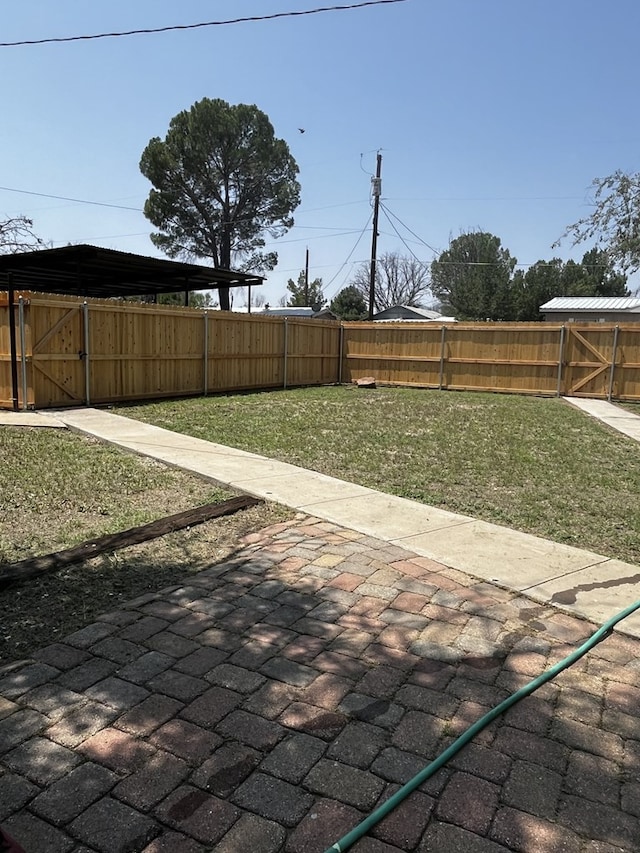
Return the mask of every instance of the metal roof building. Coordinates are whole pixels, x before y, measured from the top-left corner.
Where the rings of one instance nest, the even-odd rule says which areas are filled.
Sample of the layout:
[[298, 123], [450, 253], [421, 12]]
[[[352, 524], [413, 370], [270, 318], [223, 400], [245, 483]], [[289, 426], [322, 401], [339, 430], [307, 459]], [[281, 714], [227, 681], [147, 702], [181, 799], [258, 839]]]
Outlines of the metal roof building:
[[108, 298], [147, 295], [214, 288], [220, 289], [260, 285], [264, 279], [260, 276], [161, 258], [148, 257], [89, 245], [74, 245], [53, 249], [46, 249], [0, 256], [0, 290], [22, 290], [98, 298]]
[[540, 312], [545, 315], [545, 320], [556, 322], [640, 322], [640, 297], [556, 297], [547, 302], [540, 307]]

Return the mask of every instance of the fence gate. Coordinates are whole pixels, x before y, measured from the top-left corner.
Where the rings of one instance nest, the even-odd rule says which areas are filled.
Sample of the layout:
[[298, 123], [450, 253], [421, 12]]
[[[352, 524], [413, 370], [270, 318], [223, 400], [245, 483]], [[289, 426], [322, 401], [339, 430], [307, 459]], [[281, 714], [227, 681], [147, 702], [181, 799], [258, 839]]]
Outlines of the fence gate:
[[85, 361], [87, 357], [83, 343], [85, 339], [85, 319], [82, 304], [57, 303], [37, 307], [41, 310], [31, 312], [33, 334], [32, 361], [35, 398], [40, 406], [56, 406], [81, 405], [86, 402], [86, 384]]
[[613, 366], [615, 363], [616, 329], [570, 324], [566, 325], [564, 392], [566, 396], [588, 397], [607, 399], [610, 393]]

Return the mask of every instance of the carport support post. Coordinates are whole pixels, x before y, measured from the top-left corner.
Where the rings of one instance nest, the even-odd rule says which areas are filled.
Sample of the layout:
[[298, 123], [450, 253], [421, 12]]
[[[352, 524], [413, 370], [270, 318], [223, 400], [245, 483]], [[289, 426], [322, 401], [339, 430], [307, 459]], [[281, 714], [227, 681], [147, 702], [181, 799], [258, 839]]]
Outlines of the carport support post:
[[559, 351], [558, 362], [557, 385], [557, 396], [561, 396], [562, 384], [562, 368], [564, 352], [565, 330], [565, 326], [563, 325], [560, 330], [560, 336]]
[[8, 306], [9, 324], [10, 346], [11, 374], [12, 392], [12, 407], [13, 411], [18, 411], [18, 380], [17, 357], [16, 326], [14, 309], [15, 305], [14, 298], [13, 275], [9, 272], [8, 277]]
[[24, 305], [24, 299], [21, 294], [19, 297], [19, 327], [20, 339], [21, 361], [22, 396], [22, 409], [26, 411], [28, 407], [27, 400], [27, 376], [25, 332]]
[[89, 307], [86, 299], [83, 303], [84, 349], [84, 355], [85, 385], [85, 391], [86, 405], [91, 406], [90, 379], [90, 361], [89, 348], [90, 344], [89, 329]]
[[608, 401], [611, 403], [613, 391], [614, 375], [617, 353], [617, 349], [619, 330], [619, 326], [616, 324], [614, 332], [611, 361], [611, 366], [608, 393]]

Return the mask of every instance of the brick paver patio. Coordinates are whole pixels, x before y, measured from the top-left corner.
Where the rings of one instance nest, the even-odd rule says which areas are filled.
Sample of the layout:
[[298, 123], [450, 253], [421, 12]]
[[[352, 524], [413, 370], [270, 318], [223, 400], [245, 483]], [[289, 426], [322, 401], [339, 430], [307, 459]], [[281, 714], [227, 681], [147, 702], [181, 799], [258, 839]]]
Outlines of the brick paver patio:
[[[270, 853], [321, 853], [435, 757], [479, 716], [569, 652], [593, 631], [593, 625], [382, 542], [316, 519], [300, 518], [247, 537], [236, 557], [188, 579], [188, 585], [142, 596], [59, 642], [43, 647], [32, 660], [0, 670], [0, 822], [31, 853], [200, 853], [204, 851]], [[495, 722], [352, 849], [361, 853], [505, 853], [616, 853], [640, 850], [640, 642], [615, 633], [570, 669]]]

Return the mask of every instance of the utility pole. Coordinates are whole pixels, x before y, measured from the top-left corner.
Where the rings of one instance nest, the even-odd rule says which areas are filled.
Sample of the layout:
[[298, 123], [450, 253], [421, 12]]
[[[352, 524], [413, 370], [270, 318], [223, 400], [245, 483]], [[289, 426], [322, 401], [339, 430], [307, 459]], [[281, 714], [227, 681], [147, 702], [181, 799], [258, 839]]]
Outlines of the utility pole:
[[309, 305], [309, 250], [307, 246], [306, 250], [305, 263], [304, 293], [304, 305], [307, 306]]
[[372, 189], [372, 193], [374, 200], [373, 225], [370, 271], [369, 303], [368, 314], [368, 319], [372, 321], [374, 312], [375, 300], [376, 268], [379, 208], [381, 189], [381, 178], [382, 156], [378, 151], [377, 158], [376, 176], [371, 179]]

